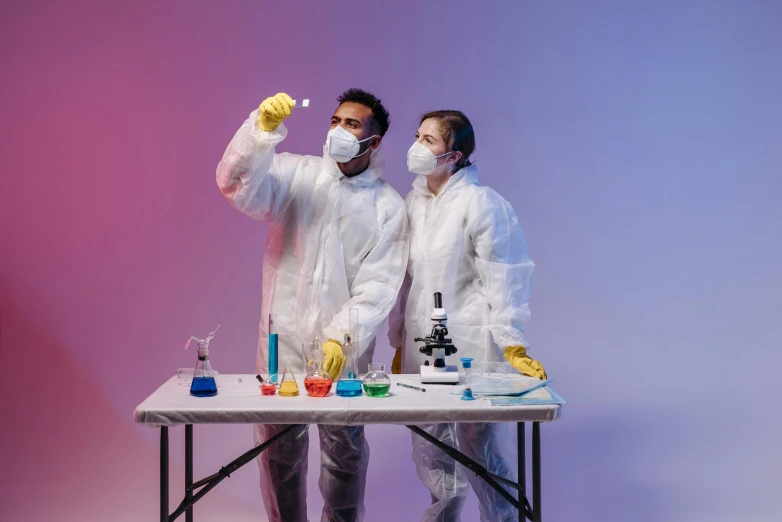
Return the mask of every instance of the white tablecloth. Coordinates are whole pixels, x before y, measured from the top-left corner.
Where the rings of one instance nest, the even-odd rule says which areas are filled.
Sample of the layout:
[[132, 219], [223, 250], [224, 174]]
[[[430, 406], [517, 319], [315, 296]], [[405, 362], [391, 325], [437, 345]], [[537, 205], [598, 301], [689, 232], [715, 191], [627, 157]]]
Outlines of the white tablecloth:
[[[194, 397], [189, 394], [189, 387], [179, 384], [177, 377], [172, 377], [137, 407], [133, 415], [137, 423], [153, 426], [171, 426], [187, 424], [318, 424], [345, 425], [386, 424], [417, 424], [443, 422], [542, 422], [555, 420], [560, 417], [561, 405], [491, 406], [488, 400], [463, 401], [458, 394], [463, 386], [422, 384], [417, 375], [391, 375], [392, 385], [389, 397], [373, 398], [365, 395], [349, 398], [336, 396], [334, 385], [329, 396], [321, 398], [309, 397], [303, 385], [303, 376], [297, 377], [300, 395], [296, 397], [261, 396], [258, 382], [254, 375], [219, 375], [218, 396], [203, 398]], [[397, 386], [397, 381], [425, 388], [425, 393]], [[547, 387], [529, 393], [538, 398], [550, 397]]]

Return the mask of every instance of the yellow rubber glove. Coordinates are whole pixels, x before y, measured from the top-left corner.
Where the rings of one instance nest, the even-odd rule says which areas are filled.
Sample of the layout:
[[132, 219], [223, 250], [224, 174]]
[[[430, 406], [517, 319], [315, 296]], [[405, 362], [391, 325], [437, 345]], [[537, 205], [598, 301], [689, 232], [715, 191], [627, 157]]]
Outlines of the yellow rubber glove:
[[522, 346], [510, 346], [505, 349], [504, 354], [504, 358], [517, 370], [526, 375], [543, 380], [547, 378], [546, 372], [540, 362], [533, 359], [526, 354], [526, 348]]
[[323, 344], [324, 362], [323, 366], [325, 370], [330, 376], [334, 380], [338, 379], [344, 369], [347, 360], [343, 352], [342, 346], [337, 340], [330, 339], [325, 343]]
[[257, 121], [257, 125], [264, 131], [270, 132], [276, 129], [286, 117], [290, 116], [291, 112], [294, 107], [294, 103], [290, 96], [284, 93], [279, 93], [274, 96], [267, 98], [260, 104]]
[[401, 347], [396, 347], [396, 351], [394, 356], [392, 362], [391, 368], [392, 374], [402, 374], [401, 365]]

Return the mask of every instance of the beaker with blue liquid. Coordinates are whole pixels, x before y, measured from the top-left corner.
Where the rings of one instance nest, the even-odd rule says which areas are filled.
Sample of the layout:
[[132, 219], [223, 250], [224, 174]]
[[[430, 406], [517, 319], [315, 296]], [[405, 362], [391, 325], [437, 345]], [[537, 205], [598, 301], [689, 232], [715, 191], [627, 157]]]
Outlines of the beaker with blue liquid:
[[336, 395], [344, 397], [353, 397], [362, 395], [362, 383], [358, 376], [357, 363], [360, 327], [359, 322], [359, 312], [358, 308], [349, 308], [349, 314], [348, 331], [344, 336], [342, 346], [344, 355], [346, 359], [345, 366], [337, 382], [336, 391]]

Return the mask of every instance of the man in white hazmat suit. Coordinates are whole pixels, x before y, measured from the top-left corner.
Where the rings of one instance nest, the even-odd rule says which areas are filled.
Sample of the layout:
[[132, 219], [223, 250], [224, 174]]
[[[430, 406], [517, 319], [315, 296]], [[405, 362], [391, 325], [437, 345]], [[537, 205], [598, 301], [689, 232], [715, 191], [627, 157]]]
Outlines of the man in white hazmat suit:
[[[288, 134], [282, 122], [295, 107], [287, 93], [269, 97], [244, 122], [231, 141], [217, 169], [217, 185], [233, 207], [255, 219], [270, 222], [263, 261], [263, 294], [257, 358], [258, 373], [268, 374], [267, 317], [274, 312], [278, 327], [280, 368], [290, 357], [293, 371], [303, 375], [306, 357], [300, 343], [318, 337], [324, 341], [325, 369], [336, 380], [346, 360], [339, 342], [348, 330], [349, 309], [358, 307], [361, 330], [358, 345], [363, 361], [371, 360], [376, 332], [394, 304], [404, 277], [408, 254], [406, 213], [402, 197], [381, 178], [385, 165], [379, 147], [389, 124], [388, 112], [374, 95], [352, 88], [338, 98], [339, 105], [333, 115], [322, 157], [275, 153], [275, 148]], [[363, 427], [319, 425], [321, 455], [320, 488], [324, 501], [322, 521], [352, 521], [364, 519], [363, 501], [369, 453]], [[306, 425], [281, 437], [258, 457], [261, 487], [267, 514], [271, 521], [297, 522], [307, 520], [306, 491], [308, 432]], [[279, 425], [256, 425], [255, 440], [258, 445], [286, 427]]]
[[[416, 338], [430, 334], [434, 292], [440, 292], [447, 315], [449, 335], [457, 349], [456, 357], [472, 357], [478, 362], [497, 362], [506, 360], [519, 371], [533, 377], [546, 378], [543, 367], [525, 353], [528, 346], [523, 330], [529, 319], [529, 299], [530, 279], [534, 268], [521, 227], [510, 204], [495, 191], [479, 184], [477, 168], [469, 160], [475, 146], [473, 127], [460, 111], [433, 111], [422, 116], [415, 142], [408, 152], [408, 169], [417, 176], [413, 183], [413, 189], [405, 198], [410, 226], [410, 253], [408, 272], [399, 300], [389, 319], [389, 341], [397, 350], [392, 367], [394, 373], [418, 373], [422, 358]], [[413, 458], [419, 478], [430, 491], [433, 503], [422, 516], [422, 521], [457, 522], [471, 484], [479, 500], [481, 521], [517, 521], [518, 511], [479, 477], [465, 469], [444, 452], [413, 433]], [[496, 475], [512, 478], [508, 463], [510, 430], [507, 423], [444, 423], [419, 426], [436, 438], [457, 449]]]

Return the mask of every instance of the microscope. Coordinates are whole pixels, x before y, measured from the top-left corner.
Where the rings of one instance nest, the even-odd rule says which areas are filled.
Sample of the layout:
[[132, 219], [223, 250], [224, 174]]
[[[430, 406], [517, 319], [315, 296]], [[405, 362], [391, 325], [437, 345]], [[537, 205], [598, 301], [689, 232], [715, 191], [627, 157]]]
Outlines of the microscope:
[[447, 365], [444, 358], [458, 351], [450, 338], [447, 338], [448, 332], [447, 325], [447, 316], [442, 304], [442, 295], [439, 291], [434, 296], [434, 309], [430, 318], [433, 324], [431, 335], [423, 338], [415, 338], [415, 342], [423, 342], [424, 346], [419, 348], [420, 352], [433, 359], [433, 362], [426, 358], [420, 368], [421, 383], [444, 384], [458, 384], [460, 380], [457, 365]]

